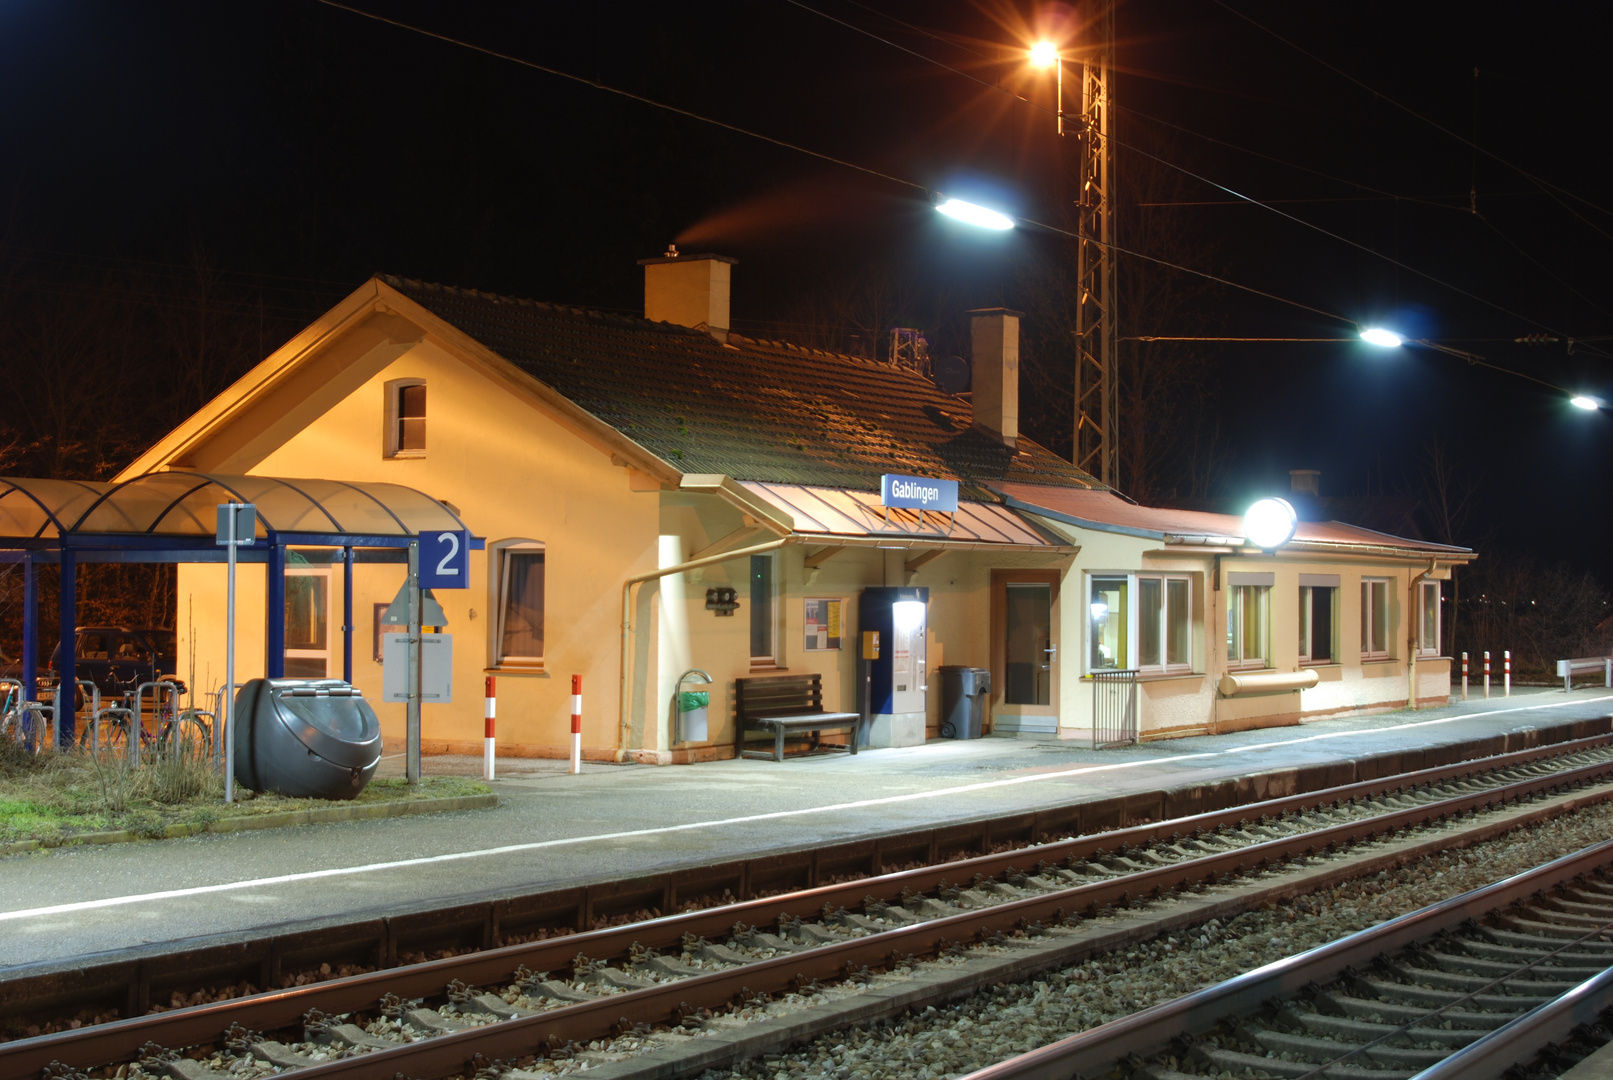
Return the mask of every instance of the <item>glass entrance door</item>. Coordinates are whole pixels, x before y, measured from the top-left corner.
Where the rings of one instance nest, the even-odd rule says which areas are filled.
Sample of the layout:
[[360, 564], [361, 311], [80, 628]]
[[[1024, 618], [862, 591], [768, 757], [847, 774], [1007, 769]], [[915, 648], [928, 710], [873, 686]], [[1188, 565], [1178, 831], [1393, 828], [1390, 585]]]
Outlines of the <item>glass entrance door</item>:
[[1059, 572], [1055, 571], [1015, 571], [993, 570], [993, 725], [996, 730], [1053, 734], [1057, 731], [1059, 662], [1058, 621]]
[[1056, 650], [1052, 647], [1051, 624], [1051, 585], [1036, 583], [1007, 583], [1005, 600], [1005, 704], [1047, 706], [1051, 704], [1052, 665]]

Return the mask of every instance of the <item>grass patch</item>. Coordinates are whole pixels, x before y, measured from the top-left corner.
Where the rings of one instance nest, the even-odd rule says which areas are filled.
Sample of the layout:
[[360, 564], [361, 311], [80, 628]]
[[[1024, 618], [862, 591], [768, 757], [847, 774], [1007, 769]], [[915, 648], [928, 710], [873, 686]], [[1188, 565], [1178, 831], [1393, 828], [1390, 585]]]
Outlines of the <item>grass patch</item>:
[[82, 834], [126, 829], [145, 836], [160, 836], [165, 828], [176, 825], [205, 826], [221, 820], [351, 804], [360, 805], [487, 794], [492, 789], [484, 783], [457, 777], [430, 777], [412, 789], [403, 778], [374, 779], [356, 799], [343, 802], [308, 798], [291, 798], [237, 788], [235, 804], [223, 804], [222, 779], [211, 771], [211, 760], [193, 753], [166, 757], [148, 753], [138, 768], [131, 768], [121, 756], [80, 752], [17, 757], [0, 751], [0, 844], [29, 840], [50, 844], [67, 843]]

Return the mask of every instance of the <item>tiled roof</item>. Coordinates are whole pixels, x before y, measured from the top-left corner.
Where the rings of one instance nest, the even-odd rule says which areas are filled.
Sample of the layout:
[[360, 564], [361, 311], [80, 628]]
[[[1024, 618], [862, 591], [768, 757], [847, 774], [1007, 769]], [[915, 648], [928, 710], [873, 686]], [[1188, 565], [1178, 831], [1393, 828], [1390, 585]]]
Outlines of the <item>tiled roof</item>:
[[[1239, 541], [1243, 539], [1243, 519], [1234, 515], [1192, 510], [1139, 506], [1106, 491], [1081, 491], [1015, 483], [996, 485], [1012, 508], [1048, 514], [1056, 519], [1102, 531], [1115, 531], [1161, 539], [1171, 536], [1198, 536]], [[1442, 556], [1468, 557], [1472, 549], [1437, 544], [1393, 535], [1335, 521], [1298, 523], [1294, 540], [1324, 545], [1344, 545], [1404, 549], [1408, 554], [1423, 553]]]
[[1015, 451], [973, 427], [970, 403], [946, 394], [918, 375], [872, 361], [731, 334], [727, 346], [698, 330], [631, 317], [517, 299], [382, 275], [385, 282], [684, 473], [722, 473], [739, 480], [873, 490], [887, 471], [957, 480], [976, 498], [995, 499], [983, 486], [1006, 480], [1057, 487], [1103, 487], [1097, 480], [1022, 436]]

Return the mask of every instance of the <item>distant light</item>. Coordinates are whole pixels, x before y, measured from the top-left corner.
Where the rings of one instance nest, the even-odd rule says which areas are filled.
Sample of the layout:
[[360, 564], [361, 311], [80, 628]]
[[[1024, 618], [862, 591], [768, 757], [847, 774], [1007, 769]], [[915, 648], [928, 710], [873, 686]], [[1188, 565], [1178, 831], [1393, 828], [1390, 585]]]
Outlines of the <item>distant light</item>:
[[1013, 219], [997, 211], [954, 198], [949, 198], [937, 204], [936, 209], [943, 214], [973, 226], [994, 230], [1009, 230], [1015, 227]]
[[1570, 404], [1581, 409], [1589, 411], [1594, 411], [1600, 409], [1602, 403], [1598, 399], [1585, 395], [1576, 395], [1570, 399]]
[[1101, 621], [1108, 616], [1109, 609], [1107, 603], [1102, 601], [1093, 601], [1090, 606], [1092, 617], [1094, 621]]
[[1363, 329], [1359, 335], [1362, 340], [1370, 344], [1381, 347], [1390, 348], [1400, 347], [1404, 340], [1400, 335], [1388, 330], [1376, 327]]
[[1043, 40], [1037, 42], [1031, 49], [1029, 54], [1031, 63], [1038, 67], [1050, 67], [1057, 63], [1060, 58], [1058, 46], [1051, 41]]
[[1285, 500], [1278, 498], [1260, 499], [1249, 508], [1244, 517], [1244, 532], [1247, 539], [1261, 549], [1271, 551], [1292, 539], [1297, 523], [1297, 515], [1293, 507]]

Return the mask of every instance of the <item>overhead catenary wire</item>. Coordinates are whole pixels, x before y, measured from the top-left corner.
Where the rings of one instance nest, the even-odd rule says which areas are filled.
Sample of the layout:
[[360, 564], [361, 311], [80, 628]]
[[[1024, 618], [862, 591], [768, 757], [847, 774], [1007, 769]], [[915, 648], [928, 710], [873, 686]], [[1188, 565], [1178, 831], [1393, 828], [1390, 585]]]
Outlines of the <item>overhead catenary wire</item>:
[[[1111, 133], [1108, 138], [1110, 143], [1147, 158], [1158, 164], [1222, 191], [1250, 205], [1260, 207], [1287, 220], [1382, 260], [1432, 283], [1511, 317], [1563, 336], [1568, 334], [1543, 321], [1513, 310], [1359, 242], [1351, 240], [1257, 198], [1245, 194], [1118, 138]], [[1046, 107], [1002, 86], [889, 39], [873, 31], [817, 9], [803, 0], [784, 0], [789, 4], [945, 70], [1045, 113], [1052, 114]], [[897, 19], [890, 20], [935, 40], [940, 40], [935, 35]], [[1332, 177], [1328, 178], [1398, 198], [1392, 193]], [[866, 4], [856, 3], [860, 8], [889, 18]], [[1114, 246], [1115, 251], [1130, 255], [1136, 254]], [[1613, 355], [1598, 351], [1598, 355], [1613, 359]], [[1540, 184], [1538, 178], [1524, 174], [1533, 182]], [[1313, 171], [1297, 165], [1292, 167], [1306, 171]], [[1166, 265], [1162, 260], [1151, 259]], [[1169, 125], [1185, 131], [1177, 125]]]
[[[316, 0], [322, 4], [426, 37], [611, 93], [640, 103], [838, 165], [930, 195], [932, 191], [926, 185], [861, 165], [643, 95], [470, 42], [351, 6], [336, 0]], [[1219, 276], [1113, 244], [1103, 246], [1115, 252], [1147, 261], [1351, 325], [1355, 322], [1348, 317]], [[1020, 218], [1019, 222], [1050, 233], [1079, 240], [1077, 233], [1027, 218]]]
[[1574, 216], [1603, 236], [1613, 239], [1613, 235], [1569, 207], [1558, 195], [1567, 196], [1605, 215], [1613, 217], [1613, 212], [1567, 189], [1552, 183], [1415, 110], [1287, 38], [1234, 7], [1225, 0], [1212, 0], [1220, 7], [1373, 96], [1479, 153], [1516, 172], [1538, 186]]

